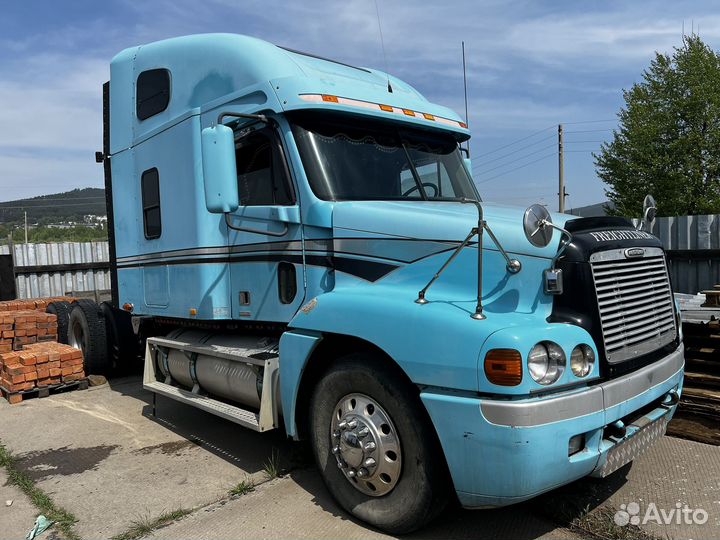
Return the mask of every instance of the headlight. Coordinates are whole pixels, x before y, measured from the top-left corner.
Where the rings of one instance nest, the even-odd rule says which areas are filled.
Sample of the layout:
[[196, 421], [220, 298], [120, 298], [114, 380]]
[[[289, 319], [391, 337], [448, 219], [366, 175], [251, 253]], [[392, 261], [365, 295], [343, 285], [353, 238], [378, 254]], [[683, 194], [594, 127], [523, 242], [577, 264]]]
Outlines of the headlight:
[[552, 342], [544, 341], [534, 346], [528, 357], [528, 366], [531, 377], [540, 384], [544, 385], [548, 385], [557, 381], [563, 373], [566, 362], [565, 354], [560, 346]]
[[579, 377], [584, 377], [592, 372], [595, 360], [595, 355], [593, 349], [588, 345], [582, 344], [575, 347], [572, 352], [570, 361], [573, 374]]

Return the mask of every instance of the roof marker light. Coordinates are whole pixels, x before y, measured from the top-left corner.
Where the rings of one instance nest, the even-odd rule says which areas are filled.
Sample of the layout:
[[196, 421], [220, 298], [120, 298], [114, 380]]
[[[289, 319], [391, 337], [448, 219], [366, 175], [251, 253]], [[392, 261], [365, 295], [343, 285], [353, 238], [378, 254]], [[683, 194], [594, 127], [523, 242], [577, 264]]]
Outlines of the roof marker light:
[[435, 122], [457, 128], [468, 129], [468, 125], [464, 122], [452, 119], [446, 118], [423, 112], [414, 110], [395, 107], [389, 105], [365, 101], [333, 95], [319, 94], [299, 94], [300, 99], [307, 102], [322, 103], [334, 103], [339, 105], [363, 108], [377, 111], [377, 108], [388, 113], [400, 114], [411, 117]]

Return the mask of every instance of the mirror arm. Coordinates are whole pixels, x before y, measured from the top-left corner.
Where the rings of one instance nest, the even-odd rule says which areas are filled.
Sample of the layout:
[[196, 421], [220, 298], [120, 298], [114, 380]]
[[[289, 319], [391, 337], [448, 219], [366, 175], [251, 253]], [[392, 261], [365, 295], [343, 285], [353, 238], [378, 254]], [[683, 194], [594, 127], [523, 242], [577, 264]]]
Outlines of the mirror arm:
[[543, 228], [547, 226], [555, 229], [559, 231], [566, 236], [565, 242], [562, 242], [562, 237], [561, 240], [560, 246], [556, 254], [553, 258], [551, 264], [551, 268], [555, 269], [558, 260], [565, 250], [567, 245], [571, 242], [573, 237], [571, 233], [565, 229], [547, 220], [542, 220], [537, 224]]
[[508, 272], [514, 274], [519, 272], [522, 268], [521, 262], [517, 259], [511, 259], [506, 251], [502, 246], [492, 231], [486, 221], [483, 226], [487, 232], [490, 236], [493, 241], [496, 245], [506, 261], [506, 268]]
[[218, 124], [222, 124], [224, 119], [228, 117], [243, 119], [251, 119], [265, 123], [269, 123], [269, 120], [267, 116], [260, 114], [253, 114], [230, 112], [223, 112], [218, 115], [217, 122]]
[[429, 302], [425, 297], [427, 290], [434, 284], [444, 271], [452, 262], [462, 250], [478, 232], [478, 228], [472, 228], [466, 237], [456, 249], [455, 249], [451, 255], [433, 277], [418, 294], [418, 298], [414, 301], [419, 304], [426, 304]]
[[484, 211], [481, 203], [477, 200], [463, 197], [460, 202], [464, 204], [472, 204], [476, 206], [478, 213], [478, 221], [476, 233], [478, 237], [477, 246], [478, 255], [477, 264], [477, 272], [478, 276], [477, 289], [477, 298], [475, 310], [471, 317], [477, 320], [483, 320], [487, 318], [483, 312], [482, 299], [483, 269], [483, 233], [486, 224], [484, 220]]
[[447, 202], [459, 202], [463, 204], [471, 204], [475, 205], [478, 211], [478, 224], [468, 234], [464, 241], [458, 246], [450, 257], [425, 287], [418, 294], [418, 298], [414, 301], [419, 304], [427, 304], [428, 302], [425, 297], [426, 292], [437, 280], [443, 272], [469, 242], [473, 236], [477, 234], [478, 238], [477, 246], [478, 252], [478, 258], [477, 265], [478, 271], [477, 294], [477, 301], [475, 310], [471, 317], [477, 320], [484, 320], [486, 317], [483, 312], [482, 301], [482, 276], [483, 256], [482, 252], [483, 238], [483, 230], [485, 229], [484, 214], [482, 206], [478, 200], [463, 198]]

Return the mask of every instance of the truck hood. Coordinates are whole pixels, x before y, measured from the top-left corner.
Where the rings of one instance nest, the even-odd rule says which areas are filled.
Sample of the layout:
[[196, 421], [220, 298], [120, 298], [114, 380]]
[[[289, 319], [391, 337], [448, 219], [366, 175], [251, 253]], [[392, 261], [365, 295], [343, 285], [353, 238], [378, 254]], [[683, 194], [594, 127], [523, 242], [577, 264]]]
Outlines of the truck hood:
[[[336, 237], [347, 236], [385, 236], [416, 240], [461, 242], [473, 227], [477, 226], [478, 214], [475, 205], [450, 202], [408, 201], [359, 201], [336, 203], [333, 212], [333, 226], [336, 231]], [[537, 248], [528, 241], [523, 230], [523, 219], [525, 208], [483, 202], [484, 218], [505, 250], [512, 253], [547, 258], [551, 258], [557, 253], [561, 234], [556, 230], [549, 245], [544, 248]], [[553, 223], [562, 226], [575, 216], [552, 214]], [[498, 249], [487, 233], [484, 238], [484, 249]]]

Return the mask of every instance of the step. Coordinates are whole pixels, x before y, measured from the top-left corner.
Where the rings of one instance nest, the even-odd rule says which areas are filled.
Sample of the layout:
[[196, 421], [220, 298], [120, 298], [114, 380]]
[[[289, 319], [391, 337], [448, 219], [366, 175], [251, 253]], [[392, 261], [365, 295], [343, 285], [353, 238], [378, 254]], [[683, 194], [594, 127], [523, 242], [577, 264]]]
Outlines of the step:
[[145, 389], [197, 408], [218, 416], [256, 431], [265, 431], [260, 425], [260, 414], [204, 396], [200, 395], [156, 381], [143, 383]]

